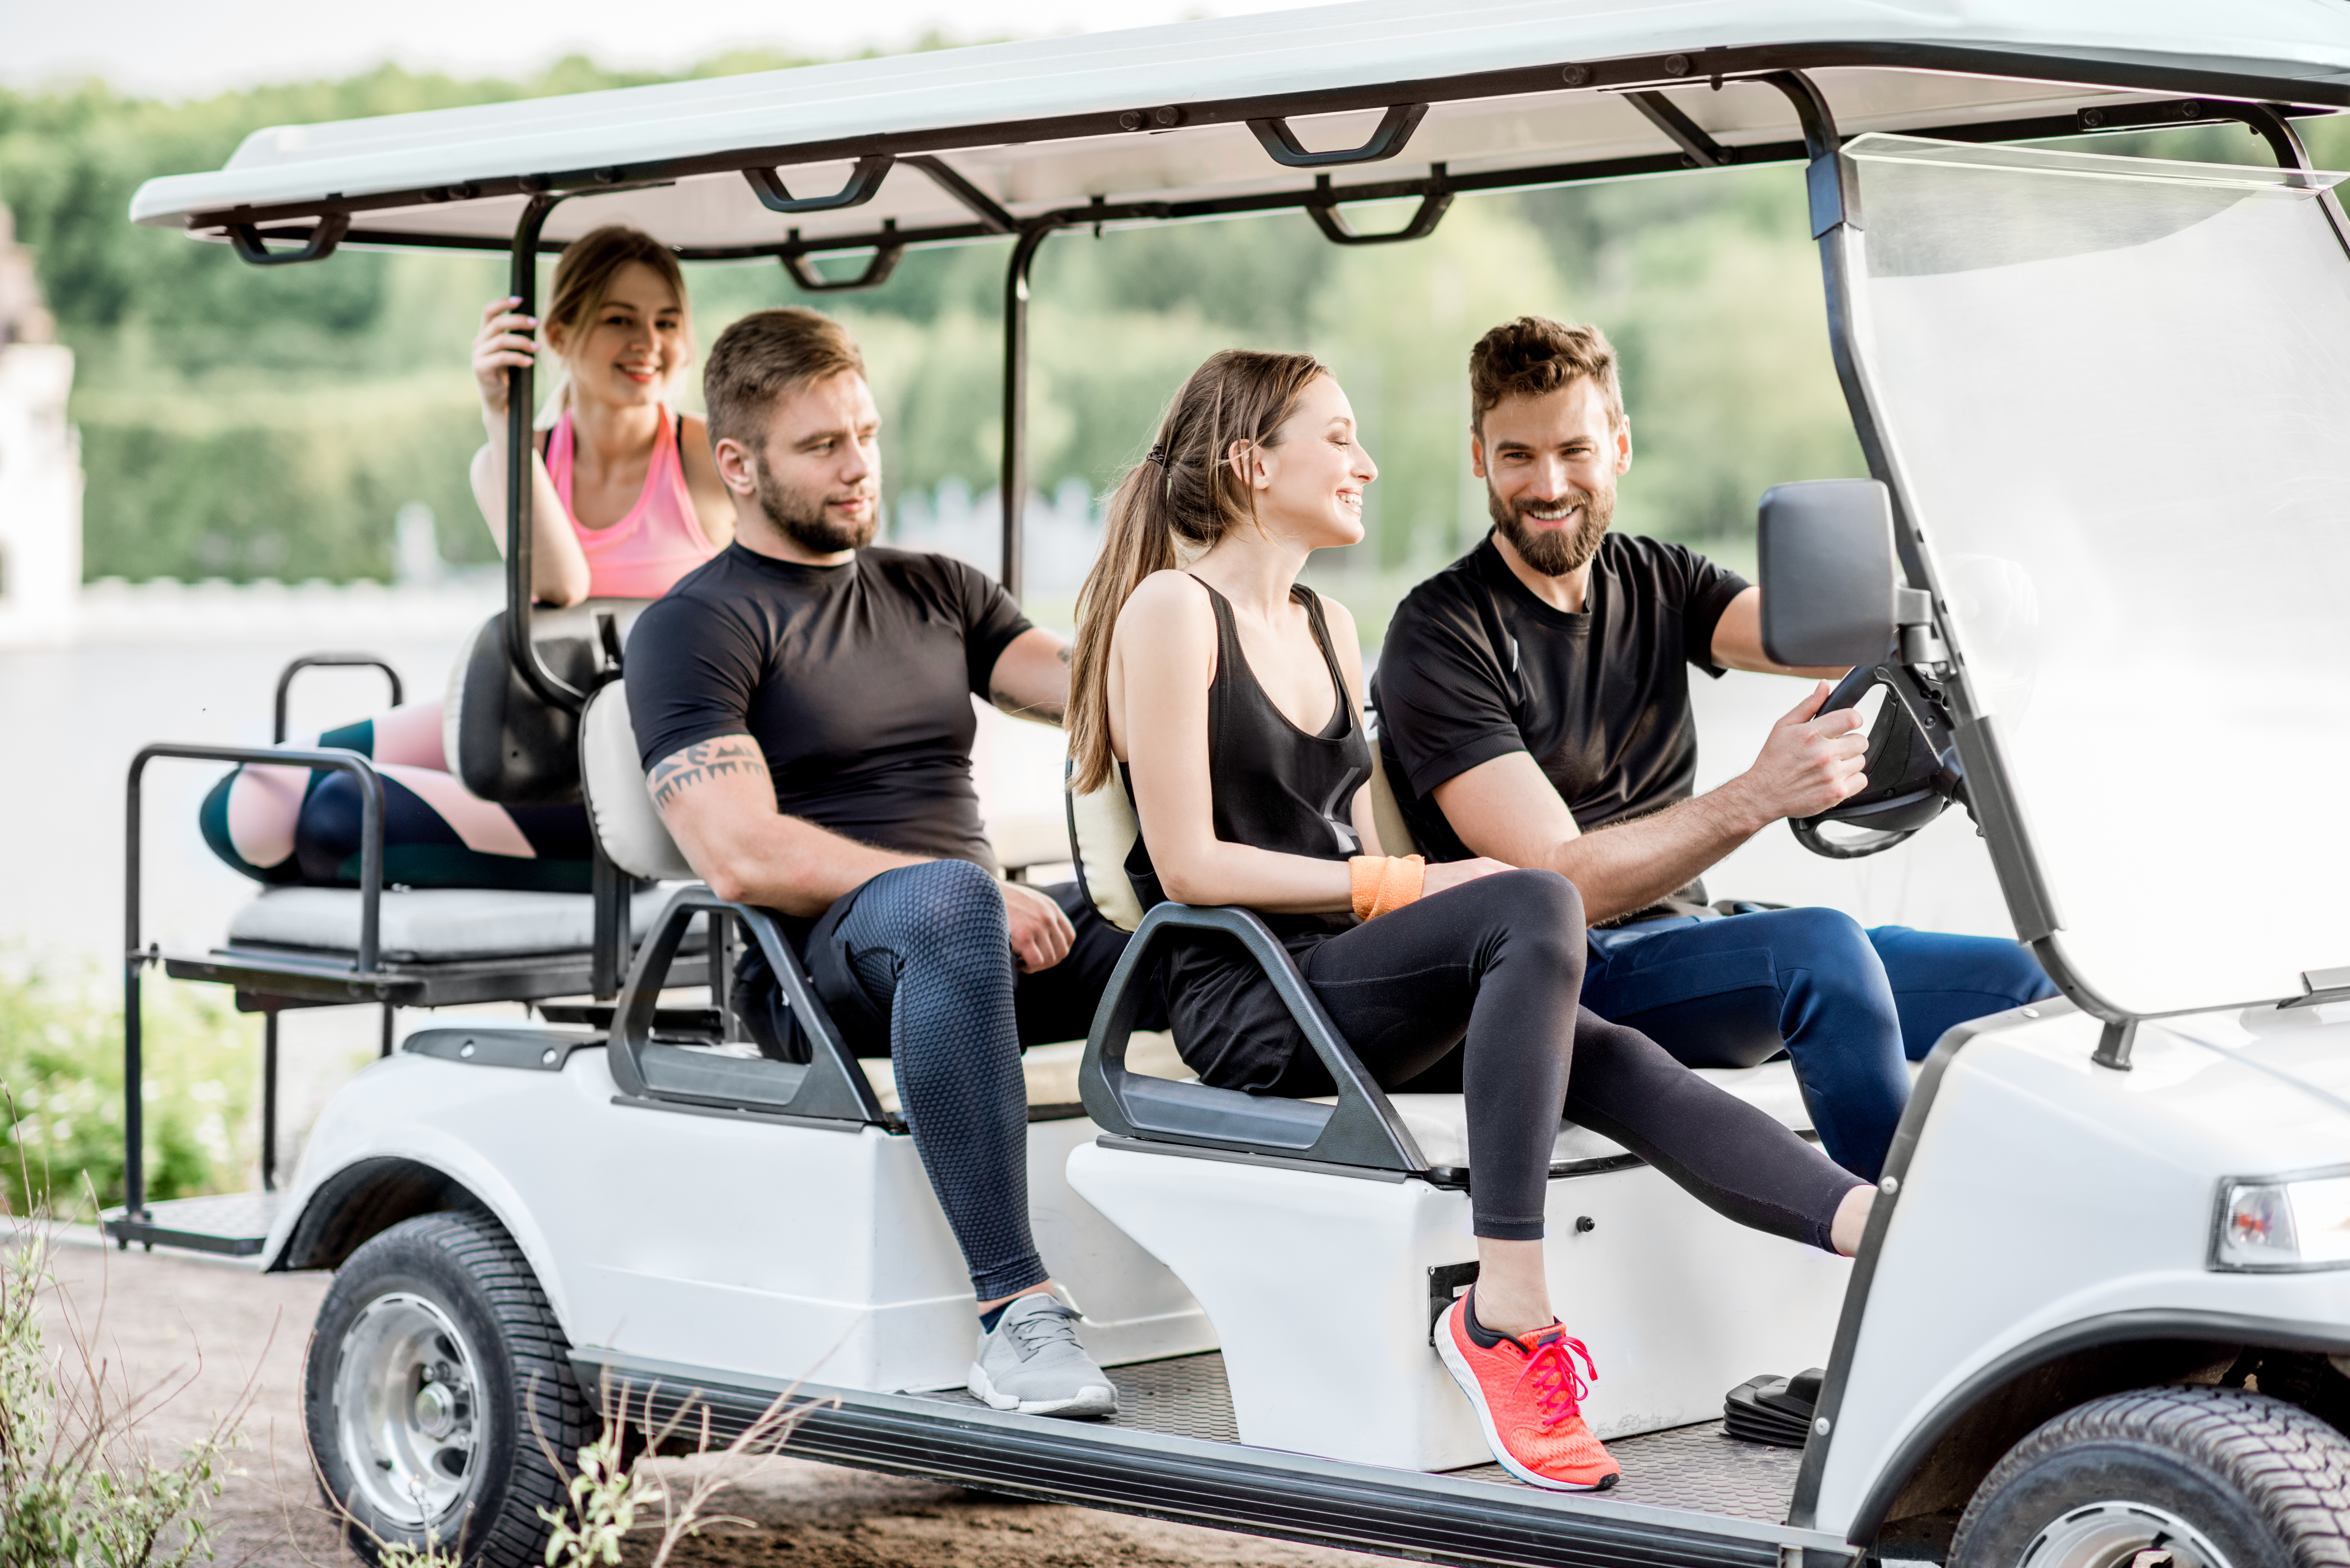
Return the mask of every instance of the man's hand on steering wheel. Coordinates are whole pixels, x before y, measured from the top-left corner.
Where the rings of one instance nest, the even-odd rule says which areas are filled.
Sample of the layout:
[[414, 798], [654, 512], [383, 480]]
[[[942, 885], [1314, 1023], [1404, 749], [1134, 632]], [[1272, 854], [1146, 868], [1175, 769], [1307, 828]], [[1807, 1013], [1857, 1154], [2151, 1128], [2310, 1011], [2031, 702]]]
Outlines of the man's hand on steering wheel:
[[1074, 930], [1067, 916], [1054, 900], [1036, 889], [1016, 883], [1000, 882], [1010, 929], [1010, 940], [1016, 966], [1022, 972], [1034, 973], [1054, 967], [1067, 956], [1074, 940]]
[[1762, 821], [1814, 816], [1834, 807], [1867, 787], [1867, 741], [1859, 714], [1850, 707], [1823, 714], [1818, 711], [1833, 689], [1825, 680], [1775, 723], [1754, 764], [1737, 781]]

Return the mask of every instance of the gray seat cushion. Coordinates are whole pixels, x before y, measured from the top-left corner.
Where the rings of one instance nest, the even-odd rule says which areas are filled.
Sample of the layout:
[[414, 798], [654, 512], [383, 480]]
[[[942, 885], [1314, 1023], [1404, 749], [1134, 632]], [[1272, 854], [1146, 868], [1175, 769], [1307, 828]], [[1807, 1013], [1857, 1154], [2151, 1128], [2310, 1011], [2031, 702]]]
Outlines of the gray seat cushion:
[[[480, 889], [385, 890], [380, 909], [380, 950], [383, 961], [411, 963], [583, 951], [593, 944], [593, 901], [588, 895]], [[294, 887], [268, 889], [239, 910], [229, 926], [230, 942], [354, 952], [359, 945], [361, 898], [356, 889]], [[632, 932], [641, 937], [682, 883], [665, 883], [635, 894], [629, 909]]]

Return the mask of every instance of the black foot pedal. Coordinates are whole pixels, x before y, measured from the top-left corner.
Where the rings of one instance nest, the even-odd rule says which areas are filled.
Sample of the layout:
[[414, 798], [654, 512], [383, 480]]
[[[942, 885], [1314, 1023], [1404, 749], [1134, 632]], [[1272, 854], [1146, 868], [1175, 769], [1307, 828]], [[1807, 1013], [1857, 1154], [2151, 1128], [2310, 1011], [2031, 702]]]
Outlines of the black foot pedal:
[[1789, 1377], [1761, 1375], [1731, 1390], [1725, 1398], [1724, 1421], [1729, 1435], [1741, 1440], [1799, 1449], [1808, 1440], [1825, 1371], [1815, 1367]]

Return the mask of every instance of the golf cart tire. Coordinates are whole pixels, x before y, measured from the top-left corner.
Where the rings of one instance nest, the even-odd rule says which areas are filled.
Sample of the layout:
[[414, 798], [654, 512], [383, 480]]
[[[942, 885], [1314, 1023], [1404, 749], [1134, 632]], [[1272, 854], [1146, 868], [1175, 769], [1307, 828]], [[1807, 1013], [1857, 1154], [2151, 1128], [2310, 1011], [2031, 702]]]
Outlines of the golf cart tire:
[[[2231, 1568], [2324, 1568], [2350, 1563], [2350, 1439], [2317, 1417], [2279, 1399], [2237, 1389], [2167, 1386], [2112, 1396], [2086, 1403], [2043, 1424], [2012, 1449], [1979, 1487], [1960, 1521], [1949, 1559], [1950, 1568], [2015, 1568], [2044, 1532], [2054, 1539], [2097, 1504], [2133, 1506], [2172, 1516], [2199, 1531]], [[2033, 1568], [2062, 1568], [2063, 1552], [2042, 1551]]]
[[[525, 1258], [504, 1228], [486, 1212], [467, 1209], [405, 1220], [369, 1240], [345, 1261], [321, 1306], [307, 1357], [304, 1378], [306, 1431], [328, 1506], [340, 1519], [346, 1542], [369, 1563], [380, 1561], [385, 1545], [424, 1547], [428, 1527], [442, 1550], [459, 1552], [467, 1568], [530, 1568], [541, 1562], [549, 1528], [536, 1511], [565, 1501], [565, 1479], [546, 1455], [550, 1449], [567, 1462], [598, 1430], [594, 1409], [579, 1389], [569, 1363], [569, 1346]], [[369, 1355], [396, 1380], [400, 1343], [432, 1342], [436, 1325], [453, 1328], [473, 1388], [463, 1420], [473, 1433], [470, 1459], [451, 1484], [455, 1493], [431, 1521], [394, 1518], [354, 1472], [369, 1458], [351, 1450], [366, 1439], [352, 1433], [337, 1394], [369, 1378]], [[386, 1475], [401, 1473], [391, 1460], [377, 1459], [374, 1469]], [[411, 1441], [426, 1431], [411, 1418], [404, 1431]], [[434, 1425], [449, 1424], [445, 1411], [433, 1410]]]

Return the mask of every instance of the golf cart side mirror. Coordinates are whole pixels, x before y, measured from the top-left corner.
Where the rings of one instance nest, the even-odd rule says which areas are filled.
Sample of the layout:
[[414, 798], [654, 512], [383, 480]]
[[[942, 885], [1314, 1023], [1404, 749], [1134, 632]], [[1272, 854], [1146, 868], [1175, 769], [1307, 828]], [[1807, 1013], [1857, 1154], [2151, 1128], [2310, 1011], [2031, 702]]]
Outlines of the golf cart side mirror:
[[1880, 482], [1864, 479], [1799, 482], [1773, 486], [1760, 503], [1759, 561], [1762, 583], [1761, 631], [1764, 653], [1777, 664], [1802, 667], [1869, 666], [1884, 659], [1894, 648], [1897, 633], [1897, 592], [1900, 580], [1895, 556], [1889, 493]]

